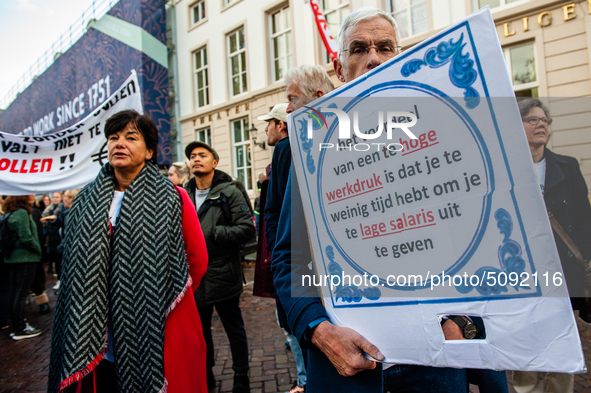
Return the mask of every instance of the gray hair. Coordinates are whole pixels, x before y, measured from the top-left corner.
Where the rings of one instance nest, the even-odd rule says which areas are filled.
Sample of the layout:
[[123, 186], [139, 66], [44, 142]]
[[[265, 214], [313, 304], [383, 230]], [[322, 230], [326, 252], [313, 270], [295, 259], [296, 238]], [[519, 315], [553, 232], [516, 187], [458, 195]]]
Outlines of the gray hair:
[[351, 27], [361, 22], [373, 19], [377, 17], [382, 17], [388, 21], [392, 26], [395, 32], [395, 38], [398, 45], [400, 44], [400, 36], [396, 21], [391, 14], [377, 8], [368, 6], [369, 7], [363, 7], [356, 10], [349, 14], [342, 23], [339, 30], [337, 39], [338, 53], [339, 59], [344, 48], [344, 34], [347, 28]]
[[325, 95], [334, 89], [334, 86], [326, 71], [322, 66], [318, 65], [313, 66], [309, 65], [302, 65], [298, 67], [289, 69], [286, 73], [284, 79], [287, 86], [295, 81], [301, 93], [308, 97], [314, 97], [317, 90], [321, 90]]
[[190, 172], [189, 168], [186, 163], [182, 162], [174, 162], [172, 165], [175, 169], [178, 177], [183, 185], [189, 180]]
[[548, 109], [539, 99], [535, 98], [526, 98], [518, 102], [518, 105], [521, 117], [524, 118], [527, 116], [531, 109], [538, 107], [542, 109], [545, 113], [546, 118], [551, 116]]

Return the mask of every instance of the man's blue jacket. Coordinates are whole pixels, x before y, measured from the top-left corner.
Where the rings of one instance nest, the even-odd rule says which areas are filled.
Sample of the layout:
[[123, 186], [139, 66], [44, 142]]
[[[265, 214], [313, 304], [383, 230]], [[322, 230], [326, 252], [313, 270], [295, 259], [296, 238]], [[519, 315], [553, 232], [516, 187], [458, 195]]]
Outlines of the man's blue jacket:
[[292, 165], [279, 220], [276, 236], [276, 244], [273, 250], [273, 257], [272, 268], [276, 293], [285, 311], [289, 327], [299, 341], [302, 348], [307, 349], [307, 369], [308, 375], [306, 389], [307, 393], [324, 392], [382, 392], [381, 364], [373, 370], [361, 372], [352, 377], [345, 377], [341, 376], [323, 353], [310, 342], [308, 327], [313, 322], [323, 317], [329, 319], [321, 302], [316, 288], [303, 286], [301, 276], [314, 274], [311, 263], [312, 259], [301, 199], [294, 170]]

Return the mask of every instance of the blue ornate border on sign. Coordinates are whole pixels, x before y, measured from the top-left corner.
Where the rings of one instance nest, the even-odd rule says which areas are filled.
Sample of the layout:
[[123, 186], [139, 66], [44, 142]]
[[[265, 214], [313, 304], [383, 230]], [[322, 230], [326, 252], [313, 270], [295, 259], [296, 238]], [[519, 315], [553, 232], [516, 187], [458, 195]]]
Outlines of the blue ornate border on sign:
[[337, 302], [339, 298], [348, 303], [355, 302], [360, 302], [364, 296], [365, 297], [370, 300], [378, 300], [381, 296], [381, 291], [376, 287], [369, 287], [365, 289], [360, 289], [355, 285], [347, 284], [349, 285], [343, 285], [344, 281], [344, 277], [343, 270], [339, 264], [335, 260], [335, 254], [332, 246], [328, 246], [325, 248], [326, 256], [332, 262], [327, 266], [331, 277], [328, 279], [332, 281], [332, 276], [336, 276], [339, 277], [339, 285], [336, 286], [334, 291]]
[[513, 224], [511, 216], [504, 208], [498, 208], [495, 213], [494, 216], [497, 221], [497, 226], [504, 237], [502, 243], [498, 251], [498, 257], [501, 269], [490, 266], [485, 266], [478, 269], [473, 276], [479, 277], [478, 283], [472, 286], [470, 281], [461, 286], [454, 286], [459, 292], [465, 294], [470, 292], [474, 287], [482, 295], [488, 296], [493, 295], [497, 295], [508, 291], [507, 284], [514, 281], [515, 285], [510, 286], [518, 291], [522, 288], [530, 289], [529, 285], [521, 285], [521, 274], [525, 272], [525, 262], [521, 255], [522, 253], [522, 248], [520, 244], [510, 238], [513, 230]]
[[307, 169], [310, 174], [314, 174], [316, 170], [314, 160], [311, 154], [311, 149], [313, 145], [313, 139], [307, 139], [307, 133], [308, 129], [306, 120], [301, 119], [297, 121], [300, 123], [299, 135], [301, 142], [301, 149], [307, 153], [306, 160], [306, 165]]
[[449, 70], [449, 78], [453, 85], [464, 89], [464, 99], [468, 108], [473, 109], [479, 105], [480, 101], [480, 97], [478, 93], [471, 85], [477, 80], [478, 74], [474, 67], [474, 62], [470, 57], [469, 53], [462, 54], [462, 51], [466, 45], [463, 41], [464, 37], [463, 32], [457, 42], [453, 42], [453, 38], [446, 42], [441, 42], [435, 47], [429, 48], [426, 52], [423, 59], [414, 59], [410, 60], [402, 66], [401, 73], [405, 78], [420, 70], [421, 66], [427, 65], [431, 68], [438, 68], [446, 64], [451, 62]]

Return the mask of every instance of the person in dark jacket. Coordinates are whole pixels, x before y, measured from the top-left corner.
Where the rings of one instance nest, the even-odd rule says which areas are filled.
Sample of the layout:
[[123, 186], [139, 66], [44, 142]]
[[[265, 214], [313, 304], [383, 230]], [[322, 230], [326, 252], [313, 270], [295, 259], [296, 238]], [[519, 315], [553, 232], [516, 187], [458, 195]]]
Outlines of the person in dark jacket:
[[[8, 267], [4, 262], [4, 258], [2, 250], [0, 248], [0, 330], [3, 330], [9, 328], [9, 310], [10, 288], [10, 271]], [[3, 203], [4, 204], [5, 197], [0, 195], [0, 214], [3, 216], [0, 216], [0, 226], [3, 221], [4, 219]]]
[[269, 176], [271, 168], [271, 163], [266, 167], [265, 176], [260, 184], [260, 195], [255, 201], [255, 215], [258, 210], [259, 214], [254, 217], [258, 217], [258, 221], [255, 225], [257, 233], [257, 245], [255, 265], [255, 270], [253, 286], [253, 294], [254, 296], [275, 298], [275, 291], [273, 282], [273, 278], [271, 270], [271, 250], [267, 248], [267, 243], [265, 233], [265, 207], [269, 182]]
[[[257, 117], [261, 120], [268, 122], [265, 130], [267, 137], [267, 144], [274, 147], [272, 163], [266, 167], [266, 176], [261, 185], [261, 194], [260, 198], [262, 202], [260, 219], [257, 253], [253, 291], [254, 296], [273, 297], [275, 294], [271, 269], [271, 253], [272, 249], [267, 239], [272, 237], [274, 241], [274, 233], [276, 229], [276, 222], [274, 222], [274, 229], [270, 234], [267, 228], [266, 208], [270, 197], [279, 196], [279, 192], [269, 192], [272, 188], [271, 177], [275, 175], [275, 169], [280, 177], [285, 175], [285, 179], [275, 179], [275, 189], [279, 189], [286, 181], [291, 163], [291, 152], [290, 152], [286, 118], [286, 111], [287, 103], [282, 103], [274, 106], [268, 114]], [[283, 187], [279, 201], [277, 203], [279, 212], [285, 187]]]
[[[257, 118], [267, 122], [266, 132], [268, 145], [275, 147], [271, 164], [267, 168], [267, 173], [269, 180], [263, 183], [263, 191], [260, 198], [264, 201], [264, 208], [261, 217], [262, 226], [259, 230], [259, 246], [257, 252], [257, 256], [253, 294], [257, 296], [265, 296], [266, 291], [274, 297], [275, 293], [271, 268], [272, 250], [275, 240], [275, 234], [291, 165], [291, 152], [286, 118], [288, 103], [282, 103], [274, 106], [269, 114]], [[281, 306], [280, 301], [276, 299], [278, 322], [285, 333], [296, 362], [298, 377], [289, 393], [297, 393], [305, 391], [307, 376], [304, 357], [297, 339], [290, 331], [285, 317], [285, 312]], [[321, 77], [327, 73], [323, 68], [319, 67]], [[326, 80], [330, 82], [330, 78], [326, 74]], [[267, 217], [267, 212], [271, 213]]]
[[197, 305], [207, 346], [207, 380], [209, 389], [214, 388], [216, 384], [212, 369], [215, 363], [211, 326], [212, 314], [215, 307], [228, 337], [232, 354], [234, 377], [233, 393], [249, 392], [248, 365], [248, 346], [244, 323], [239, 306], [240, 295], [243, 289], [243, 276], [241, 262], [241, 245], [254, 236], [255, 230], [249, 204], [239, 187], [229, 175], [216, 169], [219, 159], [217, 152], [207, 144], [200, 142], [192, 142], [185, 148], [185, 153], [190, 162], [191, 171], [196, 176], [185, 186], [190, 198], [195, 204], [207, 247], [209, 258], [208, 269], [195, 295]]
[[10, 252], [4, 253], [5, 263], [9, 265], [11, 286], [10, 301], [10, 312], [12, 324], [12, 332], [11, 336], [13, 340], [20, 340], [35, 337], [41, 334], [40, 330], [29, 325], [24, 318], [25, 302], [30, 290], [37, 266], [41, 258], [41, 251], [36, 226], [31, 216], [32, 209], [31, 205], [34, 200], [34, 195], [27, 196], [8, 196], [4, 205], [5, 213], [11, 213], [7, 219], [11, 238], [14, 243], [14, 249]]
[[[548, 110], [539, 99], [526, 99], [519, 102], [519, 108], [530, 149], [538, 182], [541, 188], [546, 206], [569, 236], [587, 261], [591, 256], [591, 207], [588, 197], [588, 188], [580, 169], [579, 164], [575, 158], [554, 153], [546, 147], [550, 136], [549, 127], [553, 123]], [[559, 392], [563, 393], [574, 392], [574, 375], [570, 374], [514, 371], [514, 387], [517, 392]], [[569, 248], [557, 233], [553, 231], [556, 245], [571, 298], [573, 310], [584, 310], [584, 299], [577, 296], [583, 296], [585, 271]]]
[[[58, 252], [57, 248], [61, 242], [61, 238], [58, 227], [49, 222], [44, 223], [44, 228], [46, 239], [42, 246], [46, 248], [48, 264], [48, 268], [47, 273], [51, 273], [59, 275], [59, 272], [61, 264], [61, 254]], [[52, 195], [52, 203], [47, 207], [45, 209], [42, 216], [45, 217], [52, 215], [58, 215], [60, 210], [63, 208], [62, 197], [62, 192], [54, 192]]]
[[58, 272], [58, 280], [57, 284], [53, 288], [58, 291], [61, 283], [59, 279], [61, 274], [61, 257], [63, 254], [63, 239], [65, 239], [67, 228], [67, 220], [70, 208], [79, 190], [70, 190], [64, 192], [63, 199], [63, 205], [57, 212], [57, 214], [41, 218], [41, 223], [50, 223], [52, 227], [61, 229], [61, 239], [62, 239], [56, 248], [56, 252], [60, 255], [60, 262], [57, 266], [59, 270], [55, 270]]
[[[42, 257], [37, 265], [34, 279], [31, 288], [32, 291], [35, 296], [35, 302], [39, 307], [41, 315], [51, 312], [45, 286], [46, 282], [45, 277], [45, 272], [43, 264], [47, 256], [42, 247]], [[43, 200], [40, 201], [35, 199], [32, 205], [32, 216], [37, 228], [37, 234], [40, 245], [43, 244], [45, 237], [42, 224], [40, 220], [45, 207]]]

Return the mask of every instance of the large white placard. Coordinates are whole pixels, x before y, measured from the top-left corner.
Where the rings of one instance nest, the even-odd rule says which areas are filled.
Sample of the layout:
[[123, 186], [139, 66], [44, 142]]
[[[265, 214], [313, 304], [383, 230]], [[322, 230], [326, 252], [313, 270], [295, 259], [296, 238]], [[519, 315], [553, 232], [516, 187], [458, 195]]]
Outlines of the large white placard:
[[[386, 357], [387, 362], [457, 367], [568, 372], [579, 372], [585, 369], [583, 354], [560, 263], [516, 102], [490, 11], [486, 8], [414, 47], [386, 63], [290, 115], [290, 140], [318, 276], [328, 278], [328, 285], [322, 287], [323, 300], [333, 323], [354, 328], [375, 344]], [[482, 340], [445, 341], [440, 324], [442, 316], [465, 315], [483, 318], [487, 337]]]
[[133, 109], [142, 113], [141, 93], [135, 69], [132, 74], [114, 94], [106, 100], [104, 104], [75, 125], [65, 130], [41, 136], [33, 136], [17, 135], [0, 132], [0, 195], [22, 195], [80, 188], [94, 179], [102, 166], [108, 161], [107, 142], [103, 132], [103, 128], [107, 119], [114, 114], [122, 110]]

